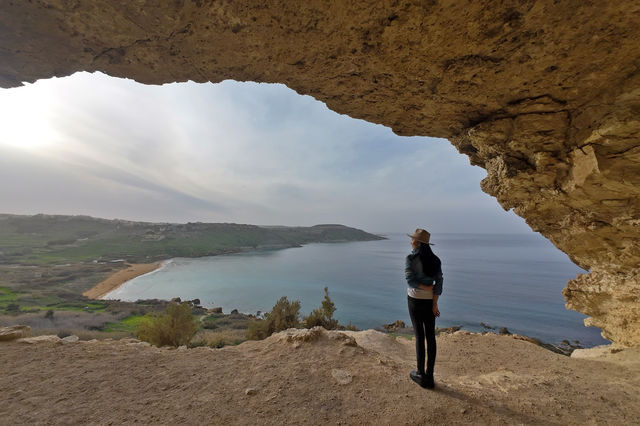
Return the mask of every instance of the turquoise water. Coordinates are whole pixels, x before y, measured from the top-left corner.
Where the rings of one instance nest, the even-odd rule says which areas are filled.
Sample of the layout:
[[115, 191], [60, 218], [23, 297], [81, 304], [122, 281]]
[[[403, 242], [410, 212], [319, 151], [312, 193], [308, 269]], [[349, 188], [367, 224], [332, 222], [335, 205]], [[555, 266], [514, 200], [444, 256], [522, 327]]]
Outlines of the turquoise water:
[[[324, 286], [329, 286], [330, 295], [337, 308], [335, 315], [343, 324], [350, 322], [360, 328], [374, 328], [400, 319], [410, 324], [406, 303], [406, 283], [404, 279], [404, 259], [411, 249], [406, 234], [381, 234], [389, 239], [380, 241], [308, 244], [301, 248], [261, 251], [193, 259], [177, 258], [170, 261], [161, 269], [130, 281], [106, 297], [130, 301], [153, 298], [170, 299], [178, 296], [185, 300], [198, 298], [205, 307], [221, 306], [225, 312], [235, 309], [248, 313], [268, 311], [282, 295], [301, 301], [301, 311], [306, 314], [321, 304]], [[440, 234], [433, 236], [434, 251], [442, 260], [444, 279], [444, 291], [439, 303], [441, 315], [436, 324], [440, 327], [460, 325], [469, 330], [482, 331], [481, 322], [496, 327], [506, 327], [512, 332], [539, 338], [545, 342], [558, 343], [564, 339], [580, 341], [585, 347], [607, 343], [600, 335], [600, 329], [583, 327], [584, 315], [565, 309], [561, 292], [568, 280], [583, 272], [549, 242], [539, 235]]]

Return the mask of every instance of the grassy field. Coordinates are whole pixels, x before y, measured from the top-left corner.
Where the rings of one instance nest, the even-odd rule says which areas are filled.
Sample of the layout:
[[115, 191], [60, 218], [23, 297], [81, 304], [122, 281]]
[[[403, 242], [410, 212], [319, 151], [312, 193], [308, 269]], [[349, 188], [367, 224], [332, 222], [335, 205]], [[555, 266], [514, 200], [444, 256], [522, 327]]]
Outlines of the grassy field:
[[[48, 265], [30, 266], [0, 265], [0, 326], [22, 324], [30, 326], [34, 334], [56, 334], [62, 337], [73, 334], [77, 335], [84, 339], [94, 339], [135, 337], [135, 328], [146, 319], [144, 314], [164, 311], [167, 301], [142, 301], [134, 303], [109, 300], [91, 300], [82, 296], [82, 292], [120, 268], [123, 264], [97, 264], [92, 262], [87, 264], [75, 264], [62, 267]], [[246, 325], [250, 319], [242, 314], [226, 314], [218, 313], [204, 318], [201, 329], [193, 340], [193, 345], [217, 347], [239, 343], [245, 340]], [[206, 328], [215, 322], [215, 328]]]
[[9, 304], [15, 303], [18, 297], [18, 294], [14, 292], [10, 289], [5, 287], [0, 287], [0, 309], [6, 309]]
[[131, 315], [117, 322], [111, 322], [106, 324], [104, 330], [106, 332], [127, 332], [133, 334], [138, 326], [144, 322], [148, 321], [148, 318], [143, 315]]

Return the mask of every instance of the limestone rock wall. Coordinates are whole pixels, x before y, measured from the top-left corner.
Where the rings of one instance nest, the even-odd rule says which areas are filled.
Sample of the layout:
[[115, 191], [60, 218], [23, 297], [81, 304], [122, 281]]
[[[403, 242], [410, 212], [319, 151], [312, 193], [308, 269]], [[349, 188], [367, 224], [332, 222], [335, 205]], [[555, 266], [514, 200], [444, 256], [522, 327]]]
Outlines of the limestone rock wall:
[[278, 82], [323, 101], [334, 111], [392, 127], [397, 134], [447, 137], [473, 163], [488, 170], [481, 189], [496, 197], [503, 208], [512, 209], [590, 273], [572, 280], [564, 291], [568, 307], [591, 315], [590, 323], [602, 328], [606, 338], [629, 345], [640, 345], [640, 189], [640, 4], [634, 1], [600, 2], [539, 0], [471, 1], [464, 0], [306, 1], [156, 1], [40, 0], [35, 2], [7, 1], [0, 4], [0, 87], [11, 87], [42, 78], [68, 75], [76, 71], [99, 71], [149, 84], [179, 81], [216, 82], [226, 79]]
[[[507, 114], [480, 123], [452, 140], [460, 151], [469, 155], [471, 162], [486, 168], [487, 176], [481, 183], [482, 190], [496, 197], [505, 210], [513, 208], [535, 230], [541, 232], [577, 264], [592, 272], [573, 279], [563, 293], [567, 301], [567, 307], [592, 316], [585, 323], [602, 328], [605, 338], [626, 345], [638, 345], [640, 341], [640, 212], [640, 93], [640, 78], [634, 76], [576, 112], [565, 111], [549, 98], [543, 97], [515, 107]], [[602, 108], [603, 101], [616, 109]]]

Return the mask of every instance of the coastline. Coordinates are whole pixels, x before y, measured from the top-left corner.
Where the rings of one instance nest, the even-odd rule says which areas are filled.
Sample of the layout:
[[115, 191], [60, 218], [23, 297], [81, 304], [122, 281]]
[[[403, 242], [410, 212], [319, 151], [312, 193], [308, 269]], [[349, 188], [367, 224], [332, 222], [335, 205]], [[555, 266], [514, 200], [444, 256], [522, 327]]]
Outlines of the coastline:
[[[517, 340], [527, 341], [552, 352], [570, 357], [575, 349], [585, 350], [592, 348], [593, 346], [585, 346], [575, 339], [573, 344], [566, 339], [559, 343], [552, 343], [539, 338], [517, 333], [510, 333], [506, 327], [491, 327], [481, 321], [482, 331], [473, 330], [461, 325], [446, 327], [437, 327], [436, 335], [453, 333], [469, 335], [485, 335], [489, 334], [509, 336]], [[129, 281], [141, 276], [154, 273], [173, 261], [173, 258], [152, 263], [138, 264], [125, 263], [126, 267], [117, 271], [87, 291], [82, 294], [91, 299], [103, 299], [110, 293], [116, 290]], [[380, 325], [376, 327], [365, 328], [359, 331], [373, 330], [396, 336], [405, 335], [409, 337], [413, 336], [413, 328], [404, 326], [402, 320], [398, 320], [394, 323]], [[402, 323], [401, 327], [393, 326], [398, 323]], [[608, 346], [610, 343], [596, 346]], [[239, 311], [236, 307], [233, 311]], [[249, 312], [244, 315], [251, 315]]]
[[[269, 271], [290, 271], [290, 261], [328, 252], [332, 257], [337, 253], [352, 255], [354, 251], [350, 244], [327, 245], [322, 243], [306, 245], [299, 250], [277, 250], [278, 255], [271, 256], [271, 249], [245, 247], [237, 255], [232, 251], [223, 255], [200, 257], [177, 257], [173, 266], [157, 270], [162, 272], [133, 281], [129, 287], [117, 287], [101, 298], [134, 302], [139, 299], [153, 299], [158, 298], [169, 301], [175, 297], [186, 299], [199, 298], [204, 308], [221, 308], [227, 313], [235, 309], [240, 312], [251, 313], [270, 311], [275, 301], [267, 303], [273, 292], [306, 301], [300, 311], [306, 313], [316, 306], [318, 296], [317, 292], [298, 290], [295, 274], [283, 274], [279, 280], [271, 282], [272, 290], [263, 285], [251, 291], [253, 283], [268, 278], [262, 272], [266, 270], [263, 265], [269, 265]], [[522, 335], [556, 346], [590, 347], [608, 343], [599, 336], [591, 337], [600, 330], [585, 328], [581, 321], [575, 321], [577, 330], [554, 319], [563, 319], [565, 314], [557, 314], [557, 309], [567, 310], [557, 302], [558, 309], [545, 308], [543, 314], [553, 316], [550, 320], [545, 319], [545, 328], [534, 322], [521, 321], [528, 318], [510, 307], [499, 312], [478, 310], [469, 313], [459, 308], [465, 304], [465, 298], [455, 297], [461, 292], [455, 292], [454, 283], [463, 288], [461, 284], [451, 282], [452, 297], [443, 300], [444, 304], [450, 299], [450, 307], [444, 319], [439, 319], [438, 326], [444, 328], [458, 326], [470, 332], [488, 332], [499, 333], [501, 328], [507, 328], [506, 332]], [[337, 319], [345, 324], [349, 321], [361, 329], [376, 329], [399, 319], [410, 325], [403, 302], [405, 296], [392, 303], [385, 302], [385, 318], [352, 309], [353, 303], [336, 292]], [[350, 285], [356, 288], [360, 285], [349, 274], [329, 275], [326, 281], [317, 280], [318, 287], [328, 282], [343, 289]], [[398, 243], [394, 244], [394, 235], [390, 235], [391, 243], [382, 241], [383, 253], [395, 253], [404, 247], [405, 239], [397, 237]], [[379, 242], [358, 244], [364, 253], [378, 253]], [[235, 284], [231, 291], [218, 291], [233, 279]], [[488, 241], [481, 241], [477, 246], [486, 247], [489, 243], [502, 241], [493, 239]], [[189, 287], [184, 281], [188, 275], [194, 283]], [[179, 289], [172, 284], [177, 281], [184, 283]], [[395, 275], [388, 273], [387, 282], [395, 279]], [[257, 266], [238, 268], [238, 265], [254, 265], [254, 259]], [[92, 284], [109, 277], [104, 275], [95, 280]], [[361, 261], [360, 257], [352, 258], [344, 256], [351, 261]], [[318, 276], [323, 276], [323, 268], [317, 268]], [[372, 296], [372, 306], [380, 299]], [[530, 247], [524, 240], [518, 246]], [[452, 243], [457, 254], [459, 246]], [[495, 254], [502, 254], [505, 250], [498, 250]], [[558, 328], [549, 326], [558, 322]], [[382, 270], [383, 275], [392, 267]], [[555, 264], [549, 264], [552, 271]], [[222, 283], [217, 286], [215, 279]], [[238, 299], [237, 294], [245, 295]], [[190, 290], [182, 292], [187, 286]], [[463, 264], [460, 269], [466, 271]], [[384, 283], [379, 288], [386, 288]], [[496, 304], [487, 303], [492, 307]]]
[[142, 275], [147, 274], [156, 270], [163, 266], [164, 262], [155, 262], [148, 264], [126, 264], [127, 266], [111, 275], [103, 281], [97, 284], [89, 290], [83, 292], [83, 295], [91, 299], [101, 299], [111, 292], [118, 288], [128, 281]]

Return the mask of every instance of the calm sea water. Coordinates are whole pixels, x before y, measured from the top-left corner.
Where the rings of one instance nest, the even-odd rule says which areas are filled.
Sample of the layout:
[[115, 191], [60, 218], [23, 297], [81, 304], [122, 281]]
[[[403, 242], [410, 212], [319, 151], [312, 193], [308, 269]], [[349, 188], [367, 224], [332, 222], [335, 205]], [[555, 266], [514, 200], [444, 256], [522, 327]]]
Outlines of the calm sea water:
[[[134, 279], [108, 295], [107, 298], [134, 301], [139, 299], [160, 298], [200, 299], [204, 307], [221, 306], [225, 312], [235, 309], [246, 313], [267, 312], [281, 296], [301, 300], [301, 311], [306, 314], [320, 305], [326, 285], [337, 308], [335, 315], [343, 324], [350, 322], [360, 328], [374, 328], [400, 319], [410, 324], [407, 308], [404, 269], [405, 256], [410, 252], [409, 238], [404, 234], [384, 234], [388, 240], [361, 242], [308, 244], [301, 248], [261, 251], [193, 259], [175, 258], [157, 271]], [[565, 309], [561, 292], [567, 281], [583, 271], [540, 235], [439, 234], [433, 236], [434, 252], [441, 258], [444, 276], [444, 290], [439, 303], [441, 314], [436, 326], [442, 327], [461, 325], [470, 331], [482, 331], [481, 322], [496, 327], [506, 327], [512, 332], [539, 338], [545, 342], [558, 343], [564, 339], [580, 341], [585, 347], [607, 343], [596, 328], [586, 328], [583, 324], [584, 315]]]

